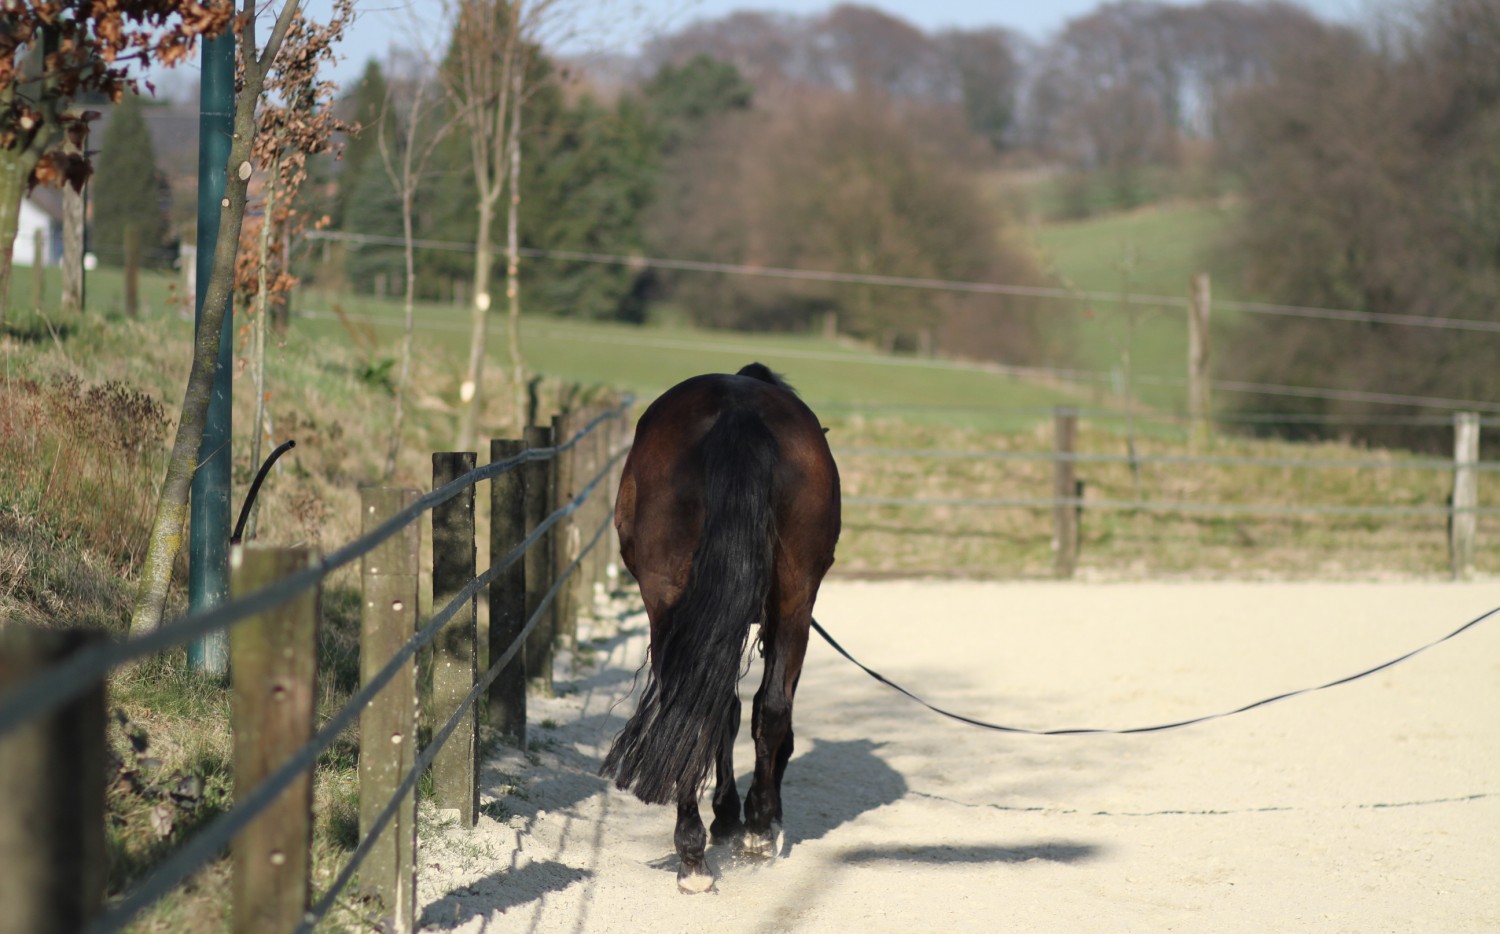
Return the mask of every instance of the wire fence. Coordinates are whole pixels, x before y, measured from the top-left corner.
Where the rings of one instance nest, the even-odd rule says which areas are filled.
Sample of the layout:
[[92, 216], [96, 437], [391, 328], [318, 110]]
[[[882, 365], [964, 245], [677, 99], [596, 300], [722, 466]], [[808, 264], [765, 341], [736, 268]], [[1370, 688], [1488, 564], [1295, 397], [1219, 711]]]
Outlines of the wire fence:
[[[610, 422], [622, 424], [633, 400], [598, 413], [566, 441], [483, 465], [422, 496], [358, 538], [306, 567], [254, 592], [174, 624], [134, 638], [88, 646], [24, 680], [0, 697], [0, 740], [24, 730], [98, 686], [111, 671], [128, 662], [230, 627], [278, 607], [318, 586], [332, 571], [368, 554], [429, 511], [475, 485], [535, 461], [559, 459]], [[560, 523], [579, 512], [614, 471], [629, 448], [625, 443], [598, 459], [597, 470], [577, 492], [528, 531], [525, 538], [476, 576], [393, 654], [311, 738], [224, 813], [220, 814], [87, 925], [89, 932], [117, 932], [221, 852], [316, 763], [322, 755], [413, 660], [478, 593], [519, 560]], [[608, 510], [599, 510], [607, 515], [557, 577], [520, 632], [492, 664], [421, 753], [337, 877], [303, 919], [301, 930], [307, 930], [328, 914], [404, 800], [478, 698], [512, 662], [527, 639], [552, 609], [558, 593], [578, 571], [609, 525]], [[5, 659], [0, 657], [0, 676], [6, 673]], [[36, 782], [46, 782], [46, 775], [31, 775]], [[63, 881], [63, 886], [80, 884], [75, 879]]]
[[[839, 272], [593, 252], [524, 248], [518, 251], [523, 257], [572, 262], [750, 276], [789, 280], [896, 287], [920, 290], [1002, 295], [1033, 298], [1142, 305], [1187, 307], [1189, 300], [1181, 295], [1161, 295], [1116, 291], [1027, 286], [1011, 284]], [[1276, 303], [1218, 300], [1216, 306], [1249, 314], [1394, 325], [1423, 329], [1489, 333], [1500, 333], [1500, 322], [1477, 319], [1446, 318]], [[405, 246], [406, 240], [402, 237], [313, 230], [305, 235], [308, 240], [340, 241], [362, 245]], [[472, 243], [419, 238], [411, 241], [414, 248], [473, 253], [476, 249]]]
[[[1038, 574], [1049, 563], [1053, 576], [1070, 577], [1085, 554], [1100, 568], [1115, 574], [1127, 567], [1166, 571], [1306, 573], [1310, 568], [1427, 573], [1444, 566], [1457, 578], [1473, 574], [1479, 538], [1494, 534], [1500, 509], [1492, 491], [1481, 499], [1479, 480], [1500, 472], [1500, 461], [1479, 460], [1479, 416], [1462, 412], [1446, 420], [1454, 439], [1453, 457], [1425, 457], [1342, 446], [1270, 448], [1232, 438], [1211, 438], [1202, 445], [1120, 431], [1118, 425], [1089, 426], [1082, 412], [1061, 406], [1052, 411], [1052, 445], [1046, 448], [1045, 429], [985, 435], [964, 428], [904, 435], [935, 442], [929, 446], [834, 445], [845, 487], [846, 527], [857, 533], [840, 556], [844, 573], [915, 573], [988, 577]], [[990, 449], [958, 447], [981, 439]]]
[[[925, 357], [912, 357], [737, 344], [733, 346], [647, 334], [590, 333], [581, 329], [571, 329], [564, 337], [575, 341], [645, 348], [769, 355], [779, 358], [838, 364], [943, 371], [968, 371], [1066, 383], [1084, 387], [1109, 388], [1116, 383], [1116, 373], [1075, 368], [1018, 365]], [[1500, 402], [1322, 387], [1261, 383], [1232, 380], [1211, 380], [1209, 384], [1214, 392], [1363, 403], [1452, 411], [1475, 411], [1500, 416]], [[344, 320], [396, 326], [395, 320], [375, 315], [300, 309], [293, 316], [313, 320]], [[1187, 387], [1187, 377], [1136, 373], [1130, 379], [1136, 387]], [[413, 324], [419, 330], [467, 333], [469, 326], [465, 324], [424, 321]], [[1320, 415], [1302, 420], [1307, 424], [1317, 423]], [[1225, 419], [1235, 419], [1244, 417], [1230, 412]], [[1301, 416], [1289, 415], [1296, 422]]]

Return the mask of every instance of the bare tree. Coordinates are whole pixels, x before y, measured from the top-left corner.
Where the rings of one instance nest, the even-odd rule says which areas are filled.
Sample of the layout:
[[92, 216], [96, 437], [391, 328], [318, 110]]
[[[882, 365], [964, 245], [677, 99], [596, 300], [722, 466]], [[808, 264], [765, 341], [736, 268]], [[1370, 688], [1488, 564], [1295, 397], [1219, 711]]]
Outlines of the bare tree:
[[[265, 87], [267, 100], [256, 122], [257, 131], [251, 156], [262, 172], [264, 184], [260, 217], [247, 224], [244, 233], [255, 241], [241, 250], [237, 271], [238, 289], [252, 309], [250, 371], [256, 396], [250, 463], [259, 464], [262, 441], [272, 434], [266, 379], [266, 340], [273, 309], [286, 308], [296, 281], [289, 268], [290, 251], [286, 246], [306, 229], [310, 219], [297, 207], [298, 196], [307, 177], [307, 157], [333, 149], [334, 135], [349, 129], [329, 105], [337, 85], [319, 78], [320, 69], [335, 59], [334, 47], [353, 17], [353, 0], [335, 0], [332, 19], [325, 25], [314, 24], [298, 13], [290, 26]], [[251, 514], [245, 538], [254, 539], [259, 512], [258, 501]]]
[[[493, 230], [500, 197], [508, 186], [519, 157], [512, 149], [518, 146], [519, 105], [540, 32], [556, 5], [549, 0], [528, 3], [497, 0], [456, 0], [455, 23], [449, 58], [442, 71], [450, 101], [467, 133], [476, 187], [476, 253], [473, 280], [471, 344], [465, 376], [460, 389], [460, 410], [456, 449], [473, 449], [481, 406], [483, 368], [492, 296], [491, 276], [494, 259]], [[510, 353], [514, 380], [519, 386], [524, 379], [519, 343], [518, 303], [511, 303]]]
[[155, 630], [162, 622], [173, 565], [181, 546], [192, 479], [196, 470], [218, 361], [220, 336], [234, 286], [236, 262], [248, 188], [253, 169], [251, 148], [255, 135], [256, 112], [268, 74], [300, 5], [298, 0], [288, 0], [279, 13], [264, 49], [257, 53], [255, 0], [243, 0], [242, 14], [238, 19], [243, 84], [236, 102], [233, 133], [227, 165], [224, 196], [221, 203], [220, 227], [210, 281], [205, 293], [191, 368], [174, 443], [161, 489], [130, 627], [132, 634]]
[[405, 273], [404, 328], [399, 369], [395, 390], [395, 411], [384, 471], [387, 481], [394, 476], [404, 420], [404, 403], [410, 372], [414, 334], [414, 313], [416, 290], [414, 233], [415, 199], [431, 157], [452, 126], [452, 120], [434, 121], [430, 70], [421, 62], [404, 81], [391, 80], [387, 85], [387, 97], [378, 128], [377, 143], [385, 171], [400, 196], [404, 247]]

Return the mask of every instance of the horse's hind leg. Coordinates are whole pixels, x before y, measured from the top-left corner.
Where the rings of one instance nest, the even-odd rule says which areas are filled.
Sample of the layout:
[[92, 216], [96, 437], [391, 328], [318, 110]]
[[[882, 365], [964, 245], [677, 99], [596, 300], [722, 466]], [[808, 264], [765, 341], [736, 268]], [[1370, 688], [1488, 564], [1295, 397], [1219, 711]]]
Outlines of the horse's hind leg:
[[682, 796], [678, 803], [678, 813], [674, 839], [676, 850], [680, 860], [677, 881], [679, 890], [685, 894], [697, 894], [713, 890], [715, 879], [705, 860], [706, 832], [699, 813], [696, 789], [681, 792]]
[[716, 785], [712, 803], [715, 816], [710, 828], [713, 843], [724, 843], [736, 837], [743, 827], [741, 819], [741, 803], [736, 784], [733, 762], [733, 745], [739, 728], [741, 716], [737, 700], [733, 710], [733, 724], [725, 739], [716, 764]]
[[807, 626], [783, 621], [774, 633], [767, 633], [764, 677], [753, 704], [752, 730], [756, 752], [755, 775], [745, 802], [745, 832], [739, 849], [743, 855], [761, 858], [773, 858], [779, 854], [782, 821], [781, 778], [793, 751], [792, 706], [807, 644]]

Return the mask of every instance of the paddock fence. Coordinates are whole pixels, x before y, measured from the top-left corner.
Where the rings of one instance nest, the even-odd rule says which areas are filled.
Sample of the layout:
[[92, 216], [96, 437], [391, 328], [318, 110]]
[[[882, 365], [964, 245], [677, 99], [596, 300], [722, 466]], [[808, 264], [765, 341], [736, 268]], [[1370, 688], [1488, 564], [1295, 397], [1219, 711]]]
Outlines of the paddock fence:
[[[956, 518], [1012, 510], [1051, 515], [1052, 575], [1063, 579], [1074, 576], [1083, 547], [1082, 524], [1087, 513], [1152, 514], [1183, 520], [1201, 517], [1282, 518], [1324, 523], [1338, 520], [1409, 521], [1444, 535], [1449, 570], [1454, 580], [1474, 577], [1481, 519], [1500, 517], [1500, 507], [1480, 504], [1479, 476], [1500, 470], [1500, 462], [1479, 460], [1480, 425], [1497, 423], [1471, 411], [1425, 418], [1421, 424], [1452, 431], [1453, 458], [1404, 456], [1356, 449], [1332, 457], [1312, 452], [1288, 456], [1223, 454], [1200, 444], [1163, 454], [1138, 450], [1138, 434], [1108, 431], [1112, 451], [1079, 451], [1079, 421], [1090, 413], [1066, 405], [1051, 410], [1051, 448], [945, 450], [935, 447], [842, 446], [834, 434], [834, 453], [846, 477], [845, 524], [857, 533], [874, 512], [894, 509], [902, 512], [885, 531], [894, 535], [919, 533], [926, 525], [939, 526]], [[1194, 471], [1247, 470], [1276, 478], [1283, 494], [1270, 501], [1219, 497], [1190, 480]], [[1446, 481], [1425, 481], [1420, 496], [1407, 489], [1398, 497], [1370, 478], [1398, 472], [1446, 475]], [[1305, 477], [1338, 470], [1353, 478], [1351, 495], [1333, 497]], [[1141, 473], [1149, 468], [1167, 474], [1184, 493], [1154, 496], [1143, 488]], [[981, 478], [954, 468], [965, 463], [996, 467], [1003, 475]], [[914, 513], [940, 516], [927, 524], [912, 521]], [[1119, 412], [1092, 413], [1098, 420], [1121, 419]], [[1010, 433], [1011, 438], [1036, 438], [1041, 431]], [[1101, 483], [1099, 473], [1112, 469], [1116, 476]], [[1199, 436], [1188, 418], [1188, 436]], [[868, 411], [852, 406], [840, 414]], [[1047, 475], [1026, 465], [1051, 469]]]
[[[369, 488], [362, 491], [362, 535], [324, 557], [309, 549], [236, 546], [231, 555], [231, 599], [218, 607], [133, 638], [115, 642], [98, 633], [6, 626], [0, 635], [0, 847], [7, 869], [0, 876], [0, 932], [118, 932], [228, 848], [234, 932], [307, 932], [329, 915], [358, 873], [360, 898], [373, 897], [375, 921], [383, 931], [412, 932], [416, 923], [416, 787], [430, 769], [434, 805], [470, 828], [477, 818], [480, 705], [497, 731], [525, 742], [527, 682], [550, 685], [553, 641], [576, 638], [576, 618], [609, 576], [602, 540], [612, 528], [611, 495], [629, 441], [629, 398], [560, 415], [520, 440], [496, 440], [483, 467], [472, 452], [433, 454], [433, 490]], [[187, 839], [132, 888], [113, 900], [105, 899], [106, 677], [128, 663], [224, 629], [230, 634], [234, 804]], [[359, 842], [332, 882], [315, 893], [312, 881], [313, 768], [341, 734], [358, 724]], [[319, 607], [324, 578], [359, 559], [361, 592], [360, 688], [341, 709], [316, 726]], [[419, 750], [417, 658], [428, 646], [432, 653], [431, 736]], [[432, 602], [435, 609], [424, 619], [419, 606], [421, 515], [432, 511]], [[476, 574], [476, 488], [489, 480], [491, 566]], [[487, 587], [490, 609], [488, 645], [478, 644], [477, 600]]]

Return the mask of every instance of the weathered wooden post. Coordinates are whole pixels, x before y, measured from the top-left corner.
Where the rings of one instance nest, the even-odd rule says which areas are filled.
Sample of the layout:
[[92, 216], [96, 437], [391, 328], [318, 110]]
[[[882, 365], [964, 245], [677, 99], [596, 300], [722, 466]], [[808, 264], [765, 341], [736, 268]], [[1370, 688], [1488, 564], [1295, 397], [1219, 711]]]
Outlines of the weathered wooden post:
[[[588, 531], [591, 536], [600, 524], [607, 524], [608, 528], [594, 548], [594, 571], [592, 577], [594, 592], [600, 595], [607, 594], [608, 566], [610, 562], [610, 538], [608, 533], [612, 526], [612, 509], [614, 490], [609, 481], [612, 472], [600, 479], [594, 494], [596, 505], [594, 521]], [[605, 470], [613, 449], [613, 436], [618, 421], [611, 414], [614, 404], [612, 398], [600, 406], [599, 412], [607, 416], [598, 428], [595, 452], [595, 465], [590, 477]]]
[[[241, 801], [309, 741], [314, 731], [318, 661], [318, 620], [321, 589], [314, 587], [280, 606], [243, 621], [230, 632], [235, 798]], [[234, 934], [293, 930], [301, 921], [310, 899], [313, 786], [311, 770], [303, 773], [235, 837], [231, 846], [233, 923]], [[230, 555], [231, 595], [238, 598], [311, 566], [316, 555], [308, 549], [235, 546]]]
[[[607, 572], [610, 587], [617, 586], [624, 574], [620, 561], [620, 553], [618, 532], [612, 524], [608, 531], [609, 543]], [[613, 430], [611, 435], [610, 454], [615, 454], [620, 448], [629, 444], [631, 439], [632, 429], [628, 411], [623, 409], [620, 415], [613, 423]], [[623, 475], [624, 457], [614, 461], [609, 480], [609, 489], [611, 508], [615, 505], [619, 487]]]
[[139, 318], [139, 276], [141, 261], [140, 227], [136, 222], [129, 222], [124, 226], [123, 237], [124, 291], [123, 296], [124, 311], [127, 317]]
[[1474, 574], [1475, 542], [1477, 516], [1473, 511], [1478, 505], [1477, 482], [1477, 464], [1479, 457], [1480, 419], [1477, 412], [1455, 413], [1455, 467], [1449, 527], [1450, 533], [1450, 553], [1452, 576], [1454, 580], [1469, 580]]
[[[489, 659], [492, 666], [520, 635], [527, 621], [527, 564], [530, 553], [542, 550], [535, 544], [525, 556], [497, 575], [489, 586], [490, 627], [489, 632]], [[522, 542], [527, 534], [527, 492], [525, 486], [526, 470], [532, 464], [523, 464], [491, 479], [490, 562], [497, 562]], [[524, 749], [526, 742], [526, 649], [524, 645], [487, 689], [486, 701], [490, 725]], [[523, 454], [527, 446], [524, 440], [492, 440], [490, 452], [492, 464]]]
[[[575, 608], [572, 642], [577, 646], [577, 614], [590, 612], [593, 606], [598, 553], [596, 549], [583, 558], [570, 584]], [[604, 431], [604, 425], [601, 421], [579, 445], [579, 455], [575, 463], [575, 488], [579, 492], [592, 480], [602, 460], [599, 443]], [[578, 533], [580, 553], [584, 542], [598, 526], [600, 514], [599, 505], [603, 497], [602, 490], [596, 487], [576, 515], [579, 521], [574, 524]], [[604, 410], [600, 405], [591, 405], [583, 411], [582, 425], [587, 425]]]
[[[414, 521], [361, 558], [363, 601], [360, 665], [362, 684], [378, 672], [415, 635], [419, 578], [420, 524]], [[416, 762], [416, 665], [410, 660], [361, 713], [360, 721], [360, 826], [365, 836]], [[416, 811], [414, 790], [407, 792], [393, 819], [387, 825], [368, 854], [361, 876], [367, 887], [381, 898], [388, 931], [409, 934], [415, 927], [415, 873]], [[363, 534], [368, 533], [417, 499], [417, 490], [368, 487], [362, 491]]]
[[[0, 891], [0, 931], [4, 934], [67, 934], [84, 929], [100, 910], [105, 890], [107, 859], [104, 829], [106, 755], [105, 730], [105, 689], [101, 680], [58, 709], [0, 736]], [[99, 632], [44, 630], [13, 624], [0, 628], [0, 695], [46, 673], [49, 668], [100, 637]]]
[[32, 303], [34, 308], [41, 309], [45, 302], [45, 264], [47, 239], [45, 230], [38, 228], [34, 233], [33, 241], [32, 286]]
[[[576, 647], [578, 603], [573, 581], [569, 580], [560, 588], [553, 603], [555, 632], [554, 641], [564, 648]], [[580, 528], [576, 513], [564, 517], [553, 529], [553, 576], [562, 574], [578, 554]], [[560, 455], [555, 461], [553, 509], [562, 508], [571, 502], [577, 491], [578, 463], [578, 445], [574, 445]], [[559, 445], [569, 442], [582, 421], [575, 413], [566, 413], [553, 417], [554, 441]]]
[[[475, 516], [475, 488], [471, 483], [451, 499], [433, 508], [433, 608], [446, 607], [472, 580], [476, 573]], [[477, 596], [471, 596], [443, 627], [436, 638], [432, 675], [432, 700], [435, 726], [444, 724], [473, 689], [477, 676]], [[478, 721], [471, 706], [435, 757], [432, 764], [435, 807], [456, 813], [460, 825], [472, 828], [478, 817]], [[476, 469], [477, 455], [472, 452], [440, 452], [432, 454], [434, 490]]]
[[[552, 511], [556, 458], [532, 461], [522, 467], [522, 480], [525, 498], [525, 527], [528, 537]], [[555, 636], [555, 602], [528, 637], [525, 650], [527, 678], [533, 688], [548, 696], [552, 694], [553, 674], [553, 647]], [[552, 582], [554, 548], [553, 543], [557, 530], [555, 526], [529, 548], [524, 559], [525, 617], [528, 621], [537, 611]], [[556, 418], [553, 426], [530, 426], [525, 429], [525, 445], [529, 449], [554, 447]]]
[[1055, 576], [1061, 579], [1071, 578], [1075, 570], [1078, 552], [1078, 509], [1074, 459], [1077, 415], [1075, 410], [1067, 407], [1057, 407], [1054, 412], [1054, 532], [1053, 543]]
[[1188, 377], [1190, 428], [1190, 438], [1194, 446], [1202, 447], [1212, 439], [1212, 422], [1210, 364], [1211, 349], [1210, 328], [1210, 277], [1205, 271], [1193, 276], [1188, 318]]

